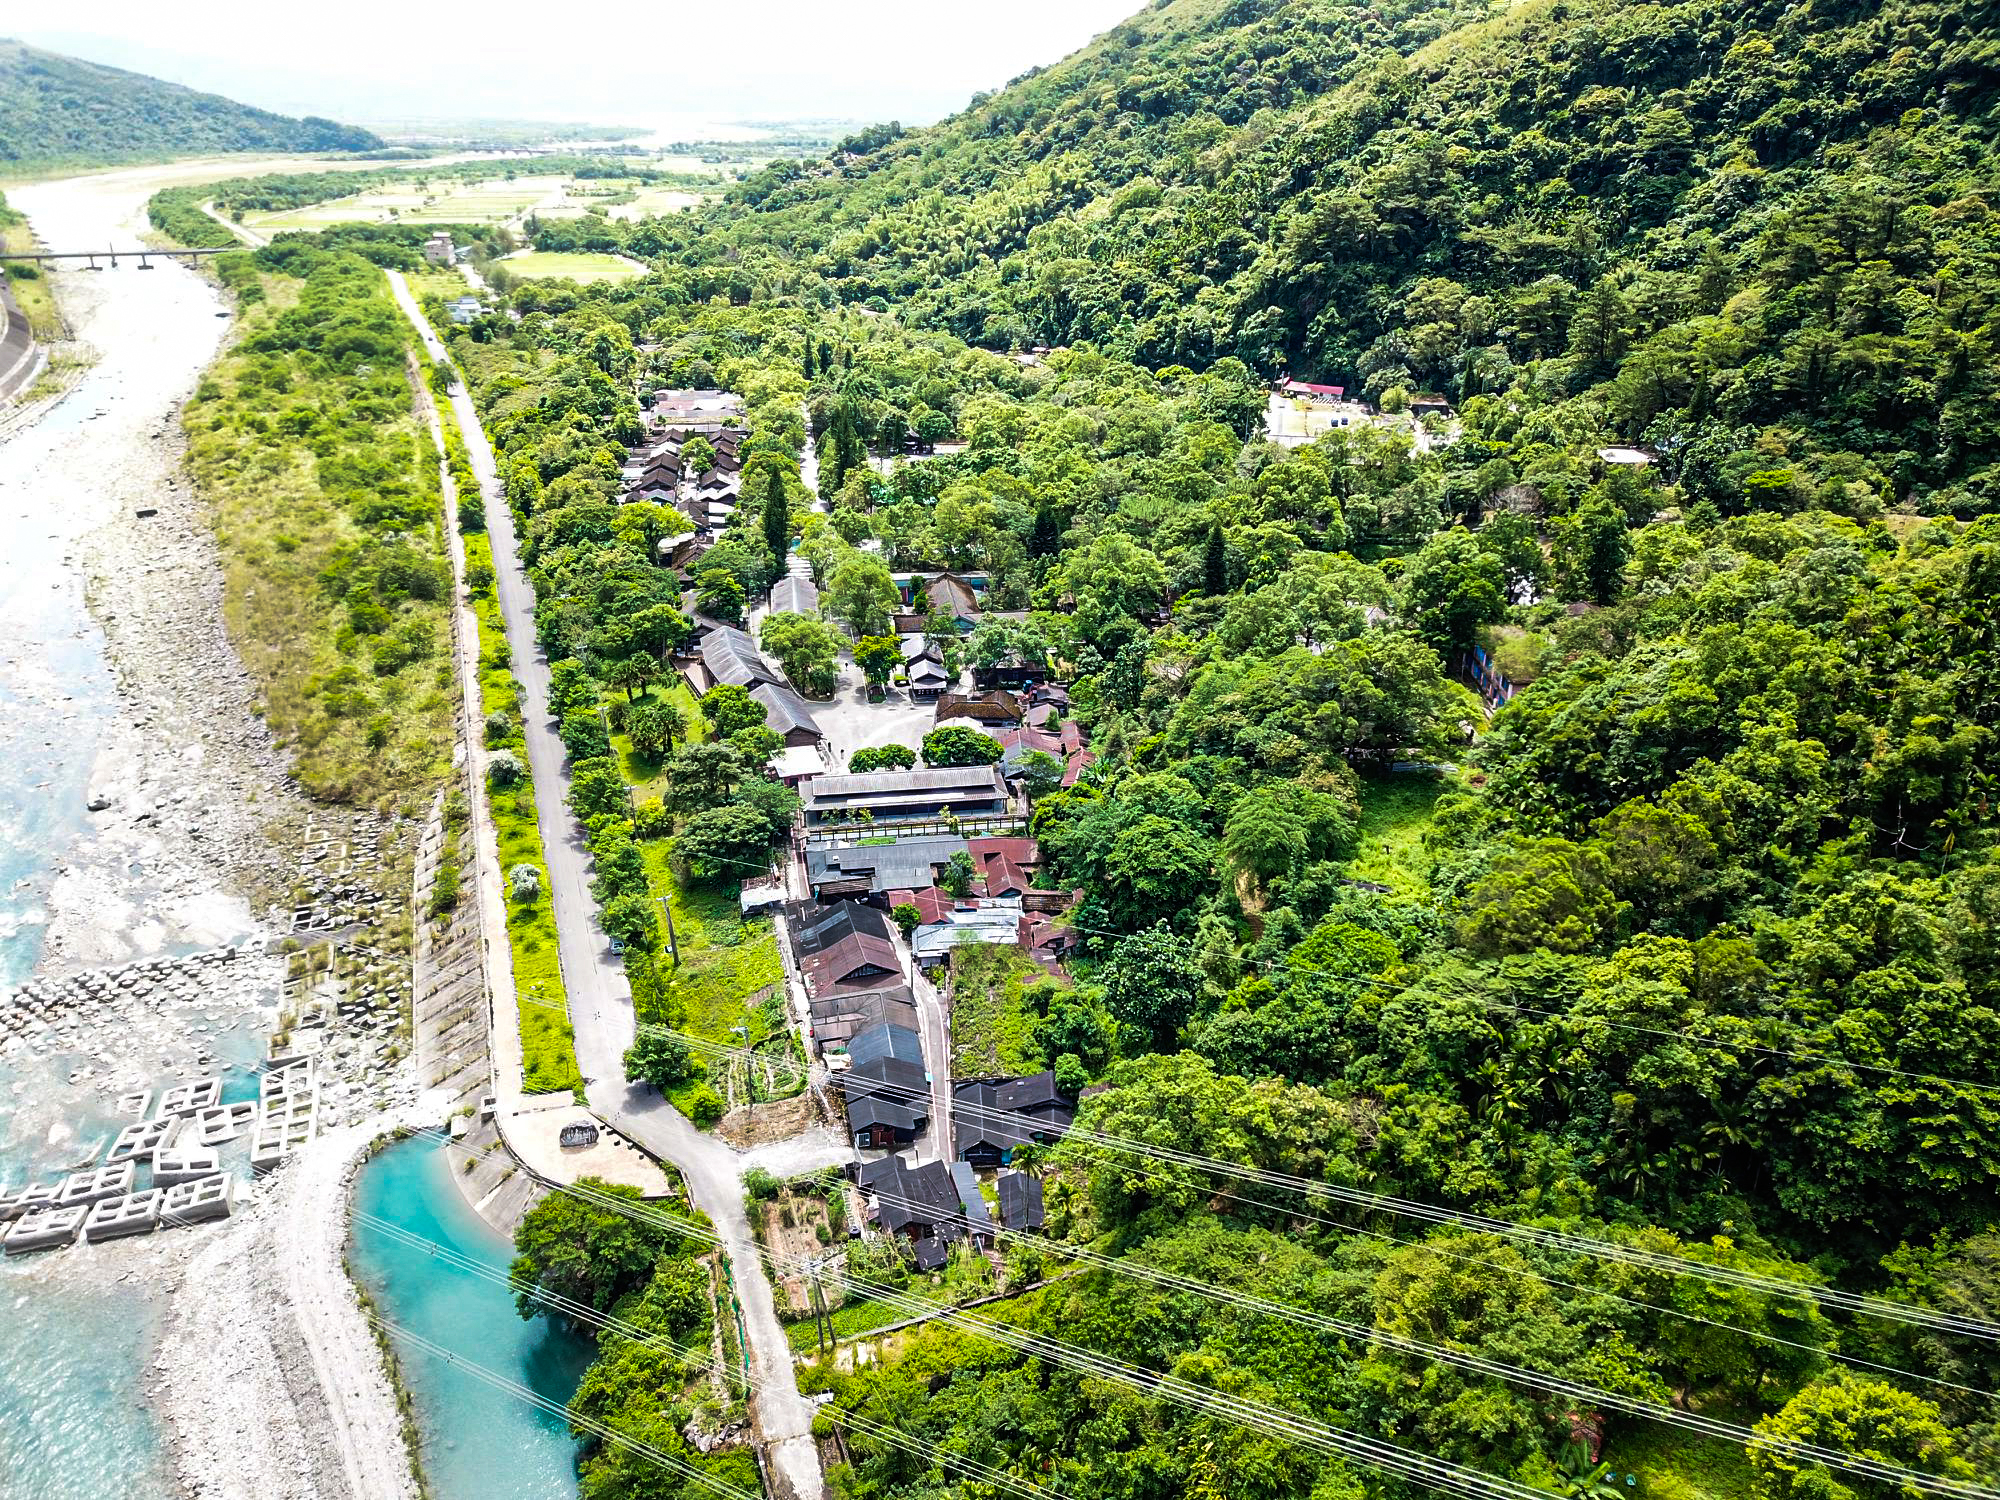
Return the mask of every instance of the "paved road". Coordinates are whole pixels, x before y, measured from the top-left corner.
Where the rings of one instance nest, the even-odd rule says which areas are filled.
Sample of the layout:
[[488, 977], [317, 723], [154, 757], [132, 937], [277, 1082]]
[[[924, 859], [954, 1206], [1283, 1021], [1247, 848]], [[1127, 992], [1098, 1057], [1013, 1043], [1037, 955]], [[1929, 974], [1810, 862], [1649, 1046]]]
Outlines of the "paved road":
[[[744, 1208], [741, 1174], [761, 1157], [784, 1162], [792, 1172], [812, 1169], [852, 1155], [829, 1136], [746, 1156], [697, 1129], [653, 1089], [625, 1083], [621, 1059], [635, 1032], [629, 986], [598, 922], [589, 889], [589, 855], [565, 802], [569, 781], [564, 752], [548, 709], [549, 663], [535, 641], [532, 591], [520, 564], [513, 519], [501, 493], [494, 457], [469, 394], [461, 385], [449, 397], [486, 502], [487, 525], [495, 562], [497, 594], [518, 679], [523, 683], [525, 736], [558, 931], [560, 960], [588, 1102], [609, 1123], [682, 1171], [693, 1204], [709, 1216], [725, 1245], [741, 1302], [757, 1395], [752, 1408], [770, 1467], [797, 1500], [820, 1500], [825, 1488], [811, 1434], [812, 1409], [799, 1393], [790, 1345], [776, 1315], [770, 1280]], [[390, 274], [394, 295], [436, 359], [446, 355], [400, 276]]]

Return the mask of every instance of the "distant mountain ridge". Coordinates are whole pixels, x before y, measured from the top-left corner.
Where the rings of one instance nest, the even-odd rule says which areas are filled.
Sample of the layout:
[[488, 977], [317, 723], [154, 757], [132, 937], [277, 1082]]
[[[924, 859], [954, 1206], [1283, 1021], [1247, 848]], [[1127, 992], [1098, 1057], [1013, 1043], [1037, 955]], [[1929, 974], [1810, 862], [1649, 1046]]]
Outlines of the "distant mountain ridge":
[[117, 162], [170, 155], [254, 151], [318, 152], [375, 150], [384, 144], [373, 132], [318, 117], [292, 118], [146, 76], [31, 47], [13, 39], [0, 39], [0, 166], [78, 161]]

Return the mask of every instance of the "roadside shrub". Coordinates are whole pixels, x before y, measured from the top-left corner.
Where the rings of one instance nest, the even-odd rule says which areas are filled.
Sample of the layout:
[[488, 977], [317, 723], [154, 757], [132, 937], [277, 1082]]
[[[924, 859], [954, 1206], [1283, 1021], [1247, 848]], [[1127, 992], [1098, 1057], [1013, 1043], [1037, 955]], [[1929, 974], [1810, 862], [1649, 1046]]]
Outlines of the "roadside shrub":
[[518, 785], [526, 776], [526, 766], [515, 753], [509, 750], [498, 750], [489, 759], [487, 770], [487, 781], [491, 788], [506, 788]]
[[519, 863], [511, 869], [508, 877], [510, 894], [515, 901], [524, 904], [533, 903], [541, 894], [541, 876], [539, 870], [531, 864]]
[[725, 1111], [722, 1099], [710, 1085], [703, 1083], [690, 1092], [685, 1108], [688, 1117], [697, 1127], [705, 1129], [712, 1128], [722, 1117]]

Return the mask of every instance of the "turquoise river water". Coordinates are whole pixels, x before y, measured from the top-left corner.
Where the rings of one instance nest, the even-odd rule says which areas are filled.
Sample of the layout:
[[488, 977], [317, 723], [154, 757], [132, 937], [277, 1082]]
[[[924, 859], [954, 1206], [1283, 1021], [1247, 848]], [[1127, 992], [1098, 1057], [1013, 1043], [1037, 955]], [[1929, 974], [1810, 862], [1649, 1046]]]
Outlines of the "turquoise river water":
[[[543, 1319], [521, 1320], [505, 1284], [439, 1263], [431, 1254], [359, 1222], [355, 1228], [349, 1264], [383, 1318], [560, 1404], [571, 1397], [593, 1353], [590, 1341]], [[578, 1493], [574, 1464], [577, 1447], [563, 1421], [439, 1358], [406, 1345], [397, 1351], [423, 1440], [422, 1459], [434, 1500], [572, 1500]], [[451, 1157], [435, 1139], [414, 1136], [382, 1150], [362, 1171], [355, 1190], [355, 1209], [396, 1225], [413, 1235], [504, 1272], [511, 1258], [511, 1246], [472, 1211], [451, 1179]]]

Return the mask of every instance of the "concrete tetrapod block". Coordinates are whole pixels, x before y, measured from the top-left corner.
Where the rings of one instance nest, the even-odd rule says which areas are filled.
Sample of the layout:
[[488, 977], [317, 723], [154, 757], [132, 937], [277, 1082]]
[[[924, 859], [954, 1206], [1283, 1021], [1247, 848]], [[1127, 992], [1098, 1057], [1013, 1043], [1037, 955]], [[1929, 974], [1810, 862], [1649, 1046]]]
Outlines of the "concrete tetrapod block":
[[160, 1097], [157, 1112], [159, 1117], [193, 1115], [204, 1109], [212, 1108], [220, 1103], [221, 1082], [218, 1078], [206, 1078], [167, 1090]]
[[284, 1094], [262, 1101], [259, 1106], [258, 1124], [263, 1125], [286, 1125], [294, 1122], [311, 1120], [316, 1112], [318, 1100], [316, 1091], [307, 1093]]
[[219, 1171], [219, 1158], [216, 1149], [198, 1146], [178, 1146], [161, 1152], [155, 1158], [152, 1176], [153, 1186], [162, 1187], [199, 1180]]
[[53, 1207], [60, 1184], [28, 1184], [10, 1194], [0, 1196], [0, 1223], [9, 1222], [31, 1212]]
[[125, 1126], [116, 1137], [106, 1162], [113, 1165], [128, 1161], [149, 1161], [161, 1150], [167, 1148], [180, 1131], [184, 1121], [177, 1117], [167, 1117]]
[[163, 1190], [155, 1188], [136, 1192], [121, 1198], [102, 1200], [91, 1207], [83, 1223], [82, 1234], [87, 1243], [151, 1233], [158, 1227]]
[[86, 1207], [105, 1199], [126, 1196], [134, 1191], [136, 1180], [136, 1164], [127, 1161], [118, 1164], [73, 1174], [65, 1179], [57, 1193], [56, 1203], [59, 1208]]
[[310, 1093], [316, 1085], [316, 1068], [312, 1059], [308, 1057], [290, 1060], [281, 1065], [269, 1066], [259, 1079], [260, 1098], [267, 1101], [283, 1095]]
[[259, 1125], [253, 1135], [250, 1164], [258, 1171], [267, 1171], [275, 1168], [289, 1155], [309, 1143], [314, 1135], [314, 1120], [309, 1116], [305, 1119], [266, 1121]]
[[253, 1126], [259, 1115], [259, 1107], [256, 1102], [247, 1100], [203, 1110], [195, 1116], [192, 1127], [195, 1143], [204, 1147], [215, 1147], [236, 1139]]
[[162, 1223], [171, 1228], [227, 1218], [233, 1209], [234, 1180], [226, 1174], [218, 1174], [195, 1181], [178, 1184], [164, 1189], [160, 1210]]
[[89, 1211], [86, 1206], [37, 1210], [17, 1221], [7, 1235], [4, 1244], [5, 1252], [10, 1255], [67, 1246], [73, 1242]]

